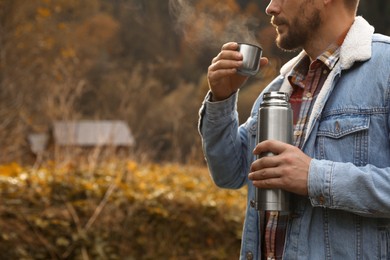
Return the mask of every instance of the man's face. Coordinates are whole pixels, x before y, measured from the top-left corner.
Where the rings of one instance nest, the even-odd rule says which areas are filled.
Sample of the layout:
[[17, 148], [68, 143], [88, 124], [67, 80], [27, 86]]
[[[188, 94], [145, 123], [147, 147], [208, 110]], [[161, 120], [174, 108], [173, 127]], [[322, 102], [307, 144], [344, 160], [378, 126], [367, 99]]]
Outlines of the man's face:
[[276, 28], [277, 36], [276, 42], [278, 47], [285, 50], [295, 50], [303, 47], [310, 43], [311, 37], [315, 37], [317, 31], [322, 21], [321, 19], [320, 10], [314, 5], [315, 0], [275, 0], [280, 4], [283, 11], [277, 14], [275, 13], [269, 13], [273, 15], [271, 21], [272, 25]]

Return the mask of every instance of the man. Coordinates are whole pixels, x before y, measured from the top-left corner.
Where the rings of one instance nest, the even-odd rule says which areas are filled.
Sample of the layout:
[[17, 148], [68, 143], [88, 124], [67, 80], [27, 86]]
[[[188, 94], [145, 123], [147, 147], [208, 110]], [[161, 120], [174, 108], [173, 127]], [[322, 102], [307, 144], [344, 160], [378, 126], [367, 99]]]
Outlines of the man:
[[[199, 126], [205, 155], [213, 180], [218, 186], [226, 188], [238, 188], [248, 185], [248, 202], [242, 240], [241, 259], [259, 259], [260, 255], [265, 259], [384, 259], [390, 259], [390, 37], [374, 34], [374, 29], [361, 17], [355, 17], [359, 0], [271, 0], [266, 10], [277, 32], [277, 46], [287, 50], [303, 49], [301, 53], [282, 67], [280, 75], [263, 91], [280, 91], [289, 93], [294, 115], [294, 145], [268, 140], [256, 145], [257, 111], [262, 100], [262, 93], [255, 103], [251, 115], [244, 125], [239, 126], [236, 105], [239, 89], [247, 79], [235, 72], [242, 64], [242, 57], [237, 50], [237, 43], [227, 43], [213, 60], [208, 70], [209, 92], [201, 108]], [[279, 188], [291, 192], [291, 212], [287, 219], [269, 216], [266, 220], [267, 229], [263, 246], [259, 251], [258, 213], [254, 207], [254, 192], [256, 188]], [[276, 155], [256, 160], [256, 156], [267, 151]], [[267, 65], [267, 58], [261, 58], [261, 66]]]

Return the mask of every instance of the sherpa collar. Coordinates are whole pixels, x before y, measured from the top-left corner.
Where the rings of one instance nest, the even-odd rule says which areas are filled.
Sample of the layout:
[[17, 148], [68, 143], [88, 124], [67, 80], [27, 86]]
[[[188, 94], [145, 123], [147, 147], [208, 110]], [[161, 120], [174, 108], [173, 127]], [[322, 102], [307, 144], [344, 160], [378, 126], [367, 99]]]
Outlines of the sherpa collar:
[[[355, 62], [368, 60], [371, 56], [371, 46], [372, 36], [374, 32], [374, 29], [362, 16], [356, 17], [354, 22], [346, 36], [345, 40], [341, 46], [340, 55], [340, 65], [342, 69], [347, 69], [351, 67]], [[306, 55], [306, 51], [301, 51], [297, 56], [288, 62], [282, 67], [280, 71], [281, 75], [286, 76], [301, 59]]]
[[[312, 129], [315, 120], [320, 114], [328, 95], [331, 90], [333, 77], [339, 70], [348, 69], [356, 62], [371, 59], [371, 45], [374, 28], [365, 20], [361, 17], [356, 17], [354, 22], [349, 31], [340, 49], [340, 59], [336, 67], [339, 67], [339, 69], [334, 68], [328, 76], [313, 106], [312, 112], [309, 117], [305, 139], [306, 141]], [[291, 95], [292, 87], [287, 79], [287, 75], [302, 58], [307, 54], [303, 50], [301, 53], [284, 65], [281, 69], [281, 75], [284, 79], [279, 91], [285, 92]]]
[[[355, 18], [355, 20], [347, 34], [345, 39], [342, 45], [341, 44], [339, 65], [341, 69], [349, 69], [355, 62], [368, 60], [371, 56], [371, 46], [372, 36], [374, 32], [374, 29], [363, 17], [359, 16]], [[291, 94], [292, 89], [287, 77], [290, 72], [301, 59], [308, 54], [303, 50], [295, 57], [286, 63], [280, 70], [281, 76], [284, 77], [284, 80], [279, 91], [285, 92]]]

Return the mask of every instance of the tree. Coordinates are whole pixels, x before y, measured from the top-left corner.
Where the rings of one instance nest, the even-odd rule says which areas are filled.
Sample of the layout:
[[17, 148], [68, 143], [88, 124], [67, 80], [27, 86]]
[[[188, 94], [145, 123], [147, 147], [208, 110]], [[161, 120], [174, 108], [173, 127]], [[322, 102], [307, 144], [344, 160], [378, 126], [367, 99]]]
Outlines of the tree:
[[77, 98], [82, 92], [85, 82], [75, 47], [74, 35], [75, 21], [80, 20], [85, 13], [92, 13], [97, 7], [98, 0], [91, 0], [80, 2], [36, 0], [26, 2], [21, 0], [2, 0], [1, 28], [2, 36], [0, 43], [2, 52], [1, 59], [2, 73], [0, 77], [1, 101], [0, 113], [5, 119], [0, 128], [0, 132], [2, 143], [8, 149], [1, 149], [0, 160], [9, 160], [9, 158], [21, 158], [28, 150], [28, 145], [26, 141], [28, 131], [47, 131], [52, 121], [58, 119], [73, 116], [73, 108]]

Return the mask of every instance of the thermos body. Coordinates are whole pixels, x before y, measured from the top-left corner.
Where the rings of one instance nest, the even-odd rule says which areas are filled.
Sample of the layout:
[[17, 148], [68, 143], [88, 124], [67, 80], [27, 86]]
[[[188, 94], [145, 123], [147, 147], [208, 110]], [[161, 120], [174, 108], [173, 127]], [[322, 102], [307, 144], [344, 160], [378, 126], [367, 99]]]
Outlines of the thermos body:
[[[276, 140], [291, 144], [293, 141], [293, 115], [291, 107], [288, 101], [289, 98], [287, 94], [282, 92], [269, 92], [264, 94], [263, 101], [260, 106], [258, 114], [258, 119], [257, 142], [261, 142], [265, 140]], [[256, 196], [255, 201], [257, 210], [274, 211], [278, 211], [289, 212], [289, 193], [280, 189], [262, 189], [256, 188]], [[273, 156], [272, 152], [257, 156], [260, 158], [266, 156]]]

